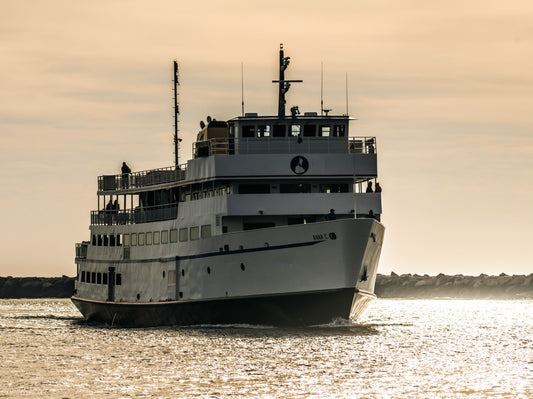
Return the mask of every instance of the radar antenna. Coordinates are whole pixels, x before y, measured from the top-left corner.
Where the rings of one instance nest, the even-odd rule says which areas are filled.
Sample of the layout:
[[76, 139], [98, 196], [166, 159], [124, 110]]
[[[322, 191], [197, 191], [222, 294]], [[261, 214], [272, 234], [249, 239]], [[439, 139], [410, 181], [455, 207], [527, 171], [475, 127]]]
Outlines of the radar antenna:
[[285, 80], [284, 76], [284, 72], [287, 68], [290, 62], [290, 57], [284, 57], [283, 44], [280, 44], [280, 57], [279, 76], [279, 80], [273, 80], [272, 83], [279, 83], [278, 111], [278, 116], [281, 117], [285, 116], [285, 103], [286, 105], [285, 95], [290, 88], [292, 82], [303, 82], [303, 80]]

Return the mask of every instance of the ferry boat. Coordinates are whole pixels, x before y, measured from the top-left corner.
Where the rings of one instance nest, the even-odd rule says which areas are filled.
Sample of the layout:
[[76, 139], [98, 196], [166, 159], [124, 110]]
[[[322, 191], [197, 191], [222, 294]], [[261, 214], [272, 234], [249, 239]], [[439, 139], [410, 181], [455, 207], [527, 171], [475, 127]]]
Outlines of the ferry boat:
[[377, 181], [377, 143], [375, 137], [349, 137], [349, 122], [353, 119], [347, 115], [330, 115], [328, 110], [300, 113], [297, 107], [291, 107], [289, 116], [285, 112], [285, 95], [292, 81], [284, 78], [289, 61], [280, 47], [279, 80], [272, 81], [279, 85], [278, 116], [264, 116], [248, 113], [223, 122], [208, 118], [193, 145], [192, 158], [184, 165], [176, 165], [169, 167], [130, 173], [126, 164], [121, 174], [98, 176], [98, 209], [91, 212], [90, 240], [76, 244], [77, 277], [72, 301], [86, 320], [124, 326], [141, 326], [224, 324], [254, 324], [280, 326], [320, 325], [339, 319], [356, 320], [375, 296], [373, 292], [384, 233], [381, 217], [381, 190]]

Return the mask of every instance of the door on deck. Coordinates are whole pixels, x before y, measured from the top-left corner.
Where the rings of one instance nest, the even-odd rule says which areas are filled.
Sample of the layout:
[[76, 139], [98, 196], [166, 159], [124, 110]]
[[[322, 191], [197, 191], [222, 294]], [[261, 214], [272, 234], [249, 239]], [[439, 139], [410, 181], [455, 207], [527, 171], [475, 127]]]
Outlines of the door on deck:
[[109, 272], [108, 285], [108, 301], [114, 302], [115, 298], [115, 267], [109, 267], [108, 272]]

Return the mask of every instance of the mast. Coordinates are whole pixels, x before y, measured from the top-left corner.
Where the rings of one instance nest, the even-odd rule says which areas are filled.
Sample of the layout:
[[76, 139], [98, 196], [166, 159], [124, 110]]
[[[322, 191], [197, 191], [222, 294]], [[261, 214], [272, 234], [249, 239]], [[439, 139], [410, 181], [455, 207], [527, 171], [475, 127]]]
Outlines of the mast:
[[178, 149], [178, 144], [182, 140], [178, 138], [178, 125], [179, 105], [177, 99], [177, 87], [179, 86], [178, 73], [178, 65], [177, 61], [174, 61], [174, 92], [174, 138], [173, 136], [174, 145], [175, 165], [177, 168], [179, 164]]
[[283, 44], [280, 44], [279, 63], [279, 80], [273, 80], [272, 83], [279, 83], [278, 108], [278, 117], [285, 117], [285, 103], [286, 105], [285, 95], [290, 88], [292, 82], [303, 82], [303, 80], [285, 80], [284, 76], [284, 72], [287, 68], [290, 62], [290, 57], [284, 57]]

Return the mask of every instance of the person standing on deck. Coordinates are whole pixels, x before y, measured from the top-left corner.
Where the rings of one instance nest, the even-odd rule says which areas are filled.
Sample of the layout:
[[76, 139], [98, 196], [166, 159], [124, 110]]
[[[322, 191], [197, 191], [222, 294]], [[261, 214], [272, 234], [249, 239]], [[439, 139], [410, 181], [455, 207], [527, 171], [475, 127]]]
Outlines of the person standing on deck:
[[129, 176], [131, 172], [131, 170], [124, 161], [121, 168], [122, 174], [122, 188], [128, 188], [129, 186]]

